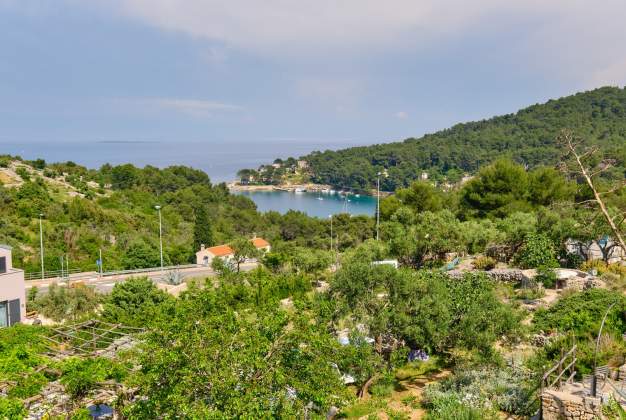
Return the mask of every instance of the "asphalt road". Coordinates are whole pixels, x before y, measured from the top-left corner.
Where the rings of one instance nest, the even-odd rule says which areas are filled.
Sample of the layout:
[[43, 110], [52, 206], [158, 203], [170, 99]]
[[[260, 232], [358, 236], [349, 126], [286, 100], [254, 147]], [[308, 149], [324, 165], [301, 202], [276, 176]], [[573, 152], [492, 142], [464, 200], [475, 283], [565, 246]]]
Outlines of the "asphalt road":
[[[191, 278], [203, 278], [217, 275], [210, 267], [199, 266], [196, 267], [162, 271], [159, 268], [152, 271], [137, 273], [122, 274], [99, 276], [97, 272], [76, 273], [71, 275], [69, 281], [70, 285], [80, 282], [86, 285], [95, 287], [96, 290], [101, 293], [110, 293], [116, 283], [124, 281], [132, 277], [147, 277], [156, 282], [164, 282], [170, 273], [175, 272], [179, 279], [183, 280]], [[29, 289], [36, 286], [39, 292], [46, 294], [51, 284], [56, 283], [62, 286], [67, 286], [67, 279], [51, 278], [50, 279], [26, 281], [26, 288]], [[257, 267], [258, 263], [245, 263], [241, 265], [241, 271], [249, 271]]]

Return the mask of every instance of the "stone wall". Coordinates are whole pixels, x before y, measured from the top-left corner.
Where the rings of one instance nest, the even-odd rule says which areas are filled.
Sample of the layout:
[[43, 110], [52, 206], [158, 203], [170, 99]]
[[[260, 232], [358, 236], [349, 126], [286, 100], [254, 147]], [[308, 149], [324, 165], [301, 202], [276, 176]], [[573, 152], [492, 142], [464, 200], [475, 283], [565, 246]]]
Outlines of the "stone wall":
[[582, 420], [591, 420], [601, 418], [602, 414], [602, 408], [600, 399], [591, 397], [574, 395], [568, 393], [551, 390], [546, 390], [541, 394], [542, 412], [542, 420], [559, 420], [563, 419]]

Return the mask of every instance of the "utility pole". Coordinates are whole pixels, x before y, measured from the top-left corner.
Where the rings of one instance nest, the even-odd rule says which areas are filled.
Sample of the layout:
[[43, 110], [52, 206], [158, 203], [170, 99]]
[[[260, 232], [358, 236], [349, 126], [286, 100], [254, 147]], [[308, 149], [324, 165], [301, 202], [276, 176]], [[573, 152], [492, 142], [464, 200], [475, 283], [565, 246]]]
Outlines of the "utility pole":
[[44, 267], [44, 259], [43, 238], [43, 234], [42, 223], [43, 213], [40, 213], [39, 216], [40, 237], [40, 246], [41, 266], [41, 279], [44, 280], [44, 272], [45, 274]]
[[162, 225], [161, 210], [161, 206], [156, 204], [155, 208], [158, 212], [159, 220], [159, 232], [160, 252], [160, 257], [161, 271], [163, 271], [163, 255], [162, 234]]
[[378, 242], [379, 238], [379, 233], [380, 213], [380, 177], [381, 173], [379, 171], [377, 174], [377, 205], [376, 226], [376, 239]]
[[329, 216], [330, 220], [330, 249], [332, 252], [333, 248], [333, 216], [332, 214]]

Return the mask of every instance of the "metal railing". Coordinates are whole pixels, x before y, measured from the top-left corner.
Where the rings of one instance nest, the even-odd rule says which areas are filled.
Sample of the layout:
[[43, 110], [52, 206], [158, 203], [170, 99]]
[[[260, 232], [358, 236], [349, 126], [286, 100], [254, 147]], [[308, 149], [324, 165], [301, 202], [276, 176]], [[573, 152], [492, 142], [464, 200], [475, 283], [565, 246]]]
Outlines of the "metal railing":
[[[69, 270], [56, 270], [44, 271], [43, 279], [58, 278], [66, 278], [70, 275], [80, 273], [80, 269], [71, 269]], [[29, 273], [25, 273], [25, 281], [41, 280], [42, 276], [41, 272], [31, 272]]]
[[[97, 272], [82, 272], [78, 269], [72, 269], [68, 271], [64, 270], [61, 273], [61, 270], [49, 271], [44, 272], [44, 279], [54, 279], [56, 278], [64, 280], [78, 280], [86, 278], [103, 277], [107, 277], [121, 275], [139, 274], [144, 273], [161, 272], [161, 266], [155, 267], [137, 269], [105, 271], [101, 273]], [[194, 264], [167, 266], [163, 267], [163, 272], [167, 272], [176, 270], [196, 268], [201, 268], [206, 266]], [[41, 272], [33, 272], [31, 273], [25, 273], [25, 281], [34, 281], [41, 280]]]

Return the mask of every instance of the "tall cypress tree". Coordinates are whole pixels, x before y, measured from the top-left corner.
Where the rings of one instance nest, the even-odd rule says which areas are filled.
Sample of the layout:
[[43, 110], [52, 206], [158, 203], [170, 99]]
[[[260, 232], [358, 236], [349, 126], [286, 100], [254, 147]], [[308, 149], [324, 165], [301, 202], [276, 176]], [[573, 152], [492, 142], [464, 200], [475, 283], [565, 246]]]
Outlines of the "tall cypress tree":
[[207, 212], [205, 206], [199, 205], [195, 210], [194, 242], [194, 251], [199, 249], [202, 244], [209, 246], [214, 245], [213, 238], [212, 225]]

